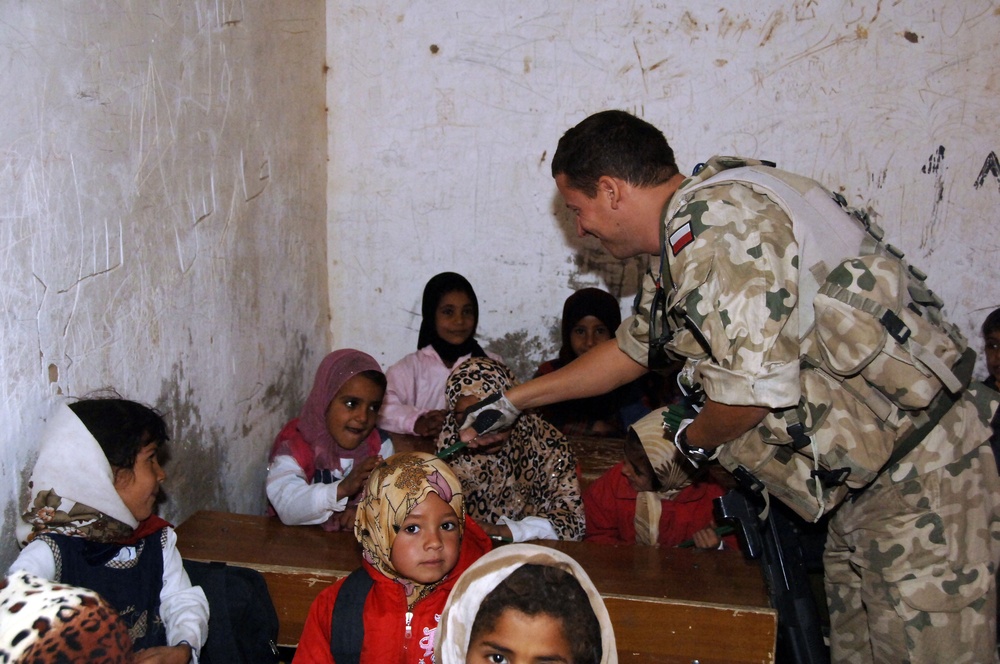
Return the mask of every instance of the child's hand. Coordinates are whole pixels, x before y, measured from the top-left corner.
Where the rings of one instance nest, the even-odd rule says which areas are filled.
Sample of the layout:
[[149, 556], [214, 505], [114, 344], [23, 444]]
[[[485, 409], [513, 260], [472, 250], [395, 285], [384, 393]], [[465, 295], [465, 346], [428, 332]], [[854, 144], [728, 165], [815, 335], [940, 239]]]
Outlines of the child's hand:
[[721, 541], [720, 537], [716, 534], [714, 524], [696, 532], [692, 537], [695, 547], [702, 549], [717, 549]]
[[341, 530], [353, 531], [357, 510], [357, 505], [349, 505], [343, 512], [339, 513], [338, 518]]
[[185, 644], [181, 644], [173, 647], [163, 646], [144, 649], [137, 652], [134, 661], [137, 664], [141, 663], [156, 664], [186, 664], [191, 661], [191, 647]]
[[383, 461], [381, 455], [373, 457], [368, 457], [355, 463], [347, 476], [343, 478], [338, 486], [337, 495], [338, 499], [354, 496], [362, 489], [367, 481], [370, 474], [377, 465]]
[[498, 538], [507, 541], [512, 541], [512, 532], [506, 524], [494, 524], [477, 520], [478, 525], [483, 529], [486, 534], [492, 538]]
[[418, 436], [427, 437], [437, 437], [440, 433], [443, 427], [446, 411], [442, 410], [432, 410], [420, 415], [414, 425], [414, 431]]

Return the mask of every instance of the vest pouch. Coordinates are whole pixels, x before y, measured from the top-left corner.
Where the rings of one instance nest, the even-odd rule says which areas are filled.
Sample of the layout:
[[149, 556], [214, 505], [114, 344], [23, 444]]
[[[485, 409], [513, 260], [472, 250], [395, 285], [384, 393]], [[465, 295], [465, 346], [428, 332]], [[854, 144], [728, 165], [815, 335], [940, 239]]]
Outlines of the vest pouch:
[[803, 400], [798, 408], [770, 412], [757, 427], [740, 438], [723, 446], [718, 461], [730, 471], [742, 465], [767, 487], [767, 491], [808, 521], [816, 521], [839, 504], [847, 495], [849, 490], [863, 488], [873, 480], [892, 453], [897, 431], [851, 389], [845, 389], [843, 381], [811, 366], [805, 366], [800, 373]]
[[[859, 374], [898, 407], [905, 410], [925, 409], [943, 387], [955, 392], [962, 388], [951, 369], [959, 360], [965, 348], [965, 341], [949, 327], [943, 330], [937, 310], [928, 311], [910, 296], [912, 278], [904, 262], [890, 255], [871, 255], [844, 260], [830, 273], [814, 300], [815, 332], [823, 362], [832, 373], [845, 378]], [[915, 290], [927, 293], [918, 283]]]

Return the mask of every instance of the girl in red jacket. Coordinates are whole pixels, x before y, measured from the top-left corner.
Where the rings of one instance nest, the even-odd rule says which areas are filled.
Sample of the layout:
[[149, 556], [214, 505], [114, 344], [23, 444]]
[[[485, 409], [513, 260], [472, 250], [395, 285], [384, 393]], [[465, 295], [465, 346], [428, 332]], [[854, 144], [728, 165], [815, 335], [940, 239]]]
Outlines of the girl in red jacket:
[[[697, 548], [718, 548], [721, 540], [714, 530], [713, 499], [724, 494], [726, 490], [704, 473], [698, 473], [677, 451], [672, 441], [664, 436], [662, 413], [655, 411], [635, 423], [629, 428], [624, 447], [624, 459], [588, 487], [583, 496], [586, 520], [586, 540], [609, 543], [639, 544], [670, 547], [692, 539]], [[736, 548], [737, 544], [733, 535], [724, 538], [728, 548]]]
[[491, 548], [490, 540], [474, 521], [466, 517], [461, 484], [444, 462], [426, 453], [405, 453], [392, 456], [372, 472], [356, 515], [355, 534], [363, 548], [362, 568], [321, 592], [311, 607], [293, 662], [345, 663], [349, 661], [371, 664], [432, 664], [439, 619], [450, 591], [461, 572]]

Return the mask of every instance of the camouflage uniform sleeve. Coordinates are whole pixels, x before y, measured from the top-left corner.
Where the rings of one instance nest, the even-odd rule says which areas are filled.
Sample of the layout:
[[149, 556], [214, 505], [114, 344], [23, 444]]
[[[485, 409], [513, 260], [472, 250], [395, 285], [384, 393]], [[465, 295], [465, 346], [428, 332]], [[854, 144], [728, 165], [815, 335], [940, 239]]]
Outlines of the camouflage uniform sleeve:
[[701, 383], [710, 399], [728, 405], [754, 405], [777, 408], [795, 405], [800, 398], [798, 325], [795, 313], [798, 289], [798, 249], [788, 216], [768, 198], [741, 184], [726, 184], [700, 189], [685, 200], [682, 189], [670, 204], [667, 232], [668, 244], [689, 229], [694, 237], [674, 255], [669, 245], [667, 251], [672, 287], [667, 307], [677, 319], [686, 319], [687, 324], [673, 335], [669, 350], [684, 357], [709, 360], [698, 363]]
[[616, 338], [619, 348], [632, 359], [643, 366], [648, 368], [648, 359], [650, 328], [649, 322], [653, 300], [656, 290], [656, 286], [653, 275], [647, 271], [641, 284], [641, 290], [637, 298], [632, 316], [623, 321], [616, 331]]

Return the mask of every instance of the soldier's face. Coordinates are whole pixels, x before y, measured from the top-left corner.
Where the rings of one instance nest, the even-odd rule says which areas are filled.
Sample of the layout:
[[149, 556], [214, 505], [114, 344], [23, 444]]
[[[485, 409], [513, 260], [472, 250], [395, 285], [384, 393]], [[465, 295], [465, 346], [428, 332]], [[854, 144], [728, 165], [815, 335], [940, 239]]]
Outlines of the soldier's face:
[[634, 244], [634, 234], [628, 232], [624, 225], [625, 219], [613, 210], [606, 192], [599, 187], [597, 195], [591, 199], [584, 192], [569, 185], [567, 176], [560, 174], [555, 177], [556, 185], [565, 202], [566, 207], [574, 214], [578, 236], [582, 237], [591, 236], [597, 238], [605, 249], [616, 258], [623, 259], [643, 253]]

